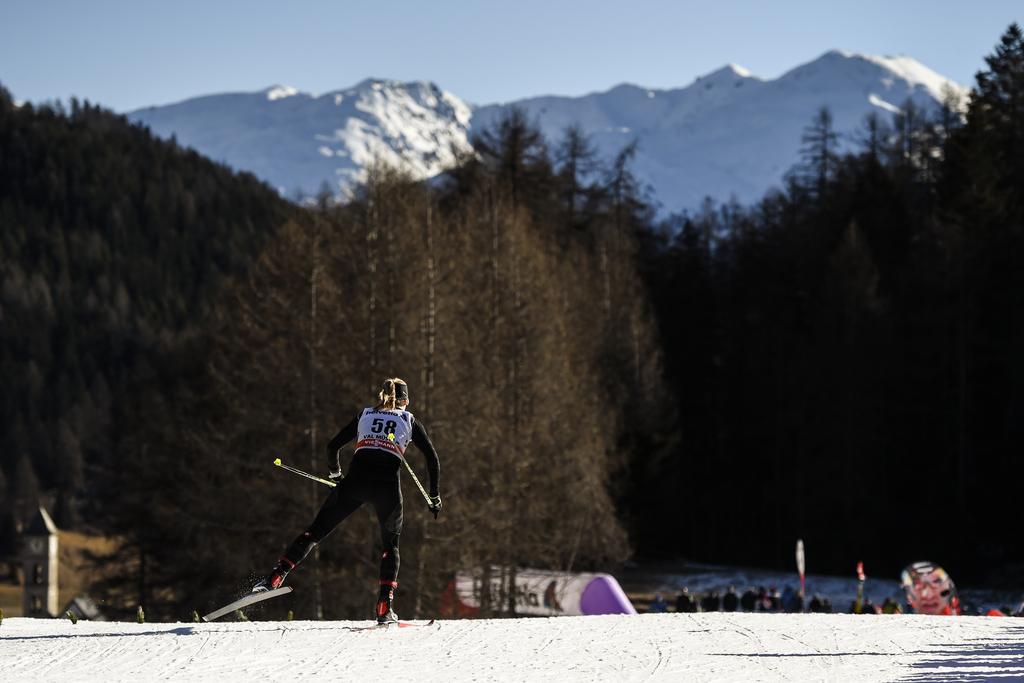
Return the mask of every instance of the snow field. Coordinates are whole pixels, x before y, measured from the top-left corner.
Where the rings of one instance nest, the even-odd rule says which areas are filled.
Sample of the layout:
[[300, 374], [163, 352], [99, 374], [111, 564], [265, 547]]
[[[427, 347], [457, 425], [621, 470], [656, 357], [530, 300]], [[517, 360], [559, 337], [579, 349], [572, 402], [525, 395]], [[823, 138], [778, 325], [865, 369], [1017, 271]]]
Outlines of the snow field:
[[804, 681], [979, 680], [1024, 678], [1024, 619], [971, 617], [737, 614], [711, 613], [446, 621], [420, 628], [361, 629], [370, 622], [220, 622], [209, 624], [146, 624], [7, 618], [0, 627], [0, 676], [6, 681], [293, 681], [297, 680], [452, 681]]

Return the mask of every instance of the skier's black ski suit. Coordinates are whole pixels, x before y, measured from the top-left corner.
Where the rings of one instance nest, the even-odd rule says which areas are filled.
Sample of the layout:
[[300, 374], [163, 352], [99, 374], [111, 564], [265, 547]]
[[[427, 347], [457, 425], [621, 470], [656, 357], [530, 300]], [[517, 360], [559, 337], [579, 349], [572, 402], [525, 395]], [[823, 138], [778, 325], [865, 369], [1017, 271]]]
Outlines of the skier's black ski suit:
[[[313, 522], [291, 545], [282, 558], [291, 569], [304, 559], [313, 547], [333, 531], [337, 525], [366, 502], [374, 507], [379, 522], [383, 551], [380, 568], [380, 583], [382, 587], [396, 587], [399, 567], [399, 541], [403, 520], [403, 503], [399, 479], [402, 456], [379, 448], [363, 447], [355, 451], [347, 475], [341, 479], [321, 508]], [[426, 457], [429, 480], [430, 495], [437, 498], [439, 489], [440, 464], [435, 450], [423, 426], [415, 418], [412, 422], [412, 441]], [[360, 413], [334, 436], [327, 446], [328, 466], [331, 472], [340, 472], [339, 450], [347, 443], [356, 438]]]

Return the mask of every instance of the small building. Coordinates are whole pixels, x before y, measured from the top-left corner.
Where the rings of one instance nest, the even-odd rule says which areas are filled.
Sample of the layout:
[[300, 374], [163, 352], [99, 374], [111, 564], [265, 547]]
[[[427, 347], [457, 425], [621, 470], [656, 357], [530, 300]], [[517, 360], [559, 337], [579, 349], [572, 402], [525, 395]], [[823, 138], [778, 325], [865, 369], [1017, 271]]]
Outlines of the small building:
[[41, 505], [37, 514], [32, 517], [26, 525], [23, 532], [22, 560], [23, 570], [23, 614], [27, 617], [51, 617], [58, 615], [58, 532], [53, 520]]

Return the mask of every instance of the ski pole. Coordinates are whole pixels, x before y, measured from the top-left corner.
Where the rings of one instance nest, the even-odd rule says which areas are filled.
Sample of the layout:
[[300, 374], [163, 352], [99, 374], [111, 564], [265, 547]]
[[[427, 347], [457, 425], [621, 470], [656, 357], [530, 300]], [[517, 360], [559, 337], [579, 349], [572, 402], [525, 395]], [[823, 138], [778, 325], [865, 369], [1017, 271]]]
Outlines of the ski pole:
[[[283, 464], [280, 458], [274, 459], [274, 465], [291, 472], [329, 486], [333, 488], [338, 485], [334, 482], [320, 478], [298, 469]], [[430, 502], [429, 496], [416, 475], [404, 457], [400, 456], [402, 461], [409, 473], [418, 489], [429, 506]]]
[[332, 488], [337, 486], [336, 482], [335, 482], [312, 475], [299, 469], [288, 466], [283, 464], [280, 458], [274, 459], [274, 465], [275, 465], [293, 473], [332, 487]]
[[404, 457], [405, 456], [399, 456], [413, 480], [429, 507], [431, 504], [430, 498], [413, 470]]

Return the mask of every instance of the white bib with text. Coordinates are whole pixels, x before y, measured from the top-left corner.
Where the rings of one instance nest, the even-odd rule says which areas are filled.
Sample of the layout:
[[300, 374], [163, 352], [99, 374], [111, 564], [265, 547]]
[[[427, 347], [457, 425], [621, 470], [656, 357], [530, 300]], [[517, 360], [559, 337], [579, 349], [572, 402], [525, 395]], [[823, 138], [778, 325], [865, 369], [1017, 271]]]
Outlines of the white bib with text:
[[413, 416], [409, 411], [367, 408], [362, 411], [358, 424], [358, 438], [356, 446], [356, 450], [364, 448], [375, 448], [403, 455], [412, 437]]

